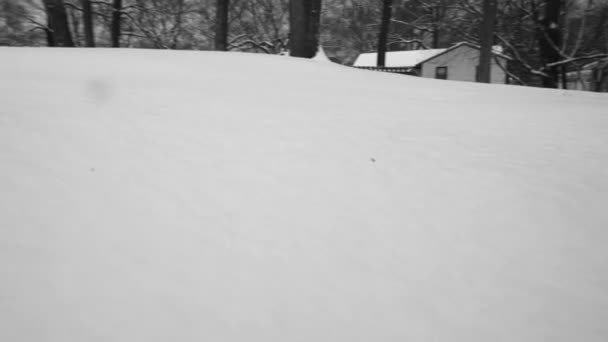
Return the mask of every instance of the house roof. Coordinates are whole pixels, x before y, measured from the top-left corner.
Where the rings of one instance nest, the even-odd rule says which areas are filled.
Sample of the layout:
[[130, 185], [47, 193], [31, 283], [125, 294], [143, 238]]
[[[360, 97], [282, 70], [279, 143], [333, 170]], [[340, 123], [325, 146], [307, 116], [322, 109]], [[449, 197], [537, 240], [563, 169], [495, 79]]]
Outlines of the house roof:
[[[445, 51], [447, 49], [431, 49], [427, 50], [396, 51], [386, 52], [386, 58], [385, 67], [413, 67], [421, 61]], [[358, 56], [353, 66], [358, 67], [373, 67], [377, 66], [377, 53], [363, 53]]]
[[[386, 67], [413, 67], [426, 62], [435, 58], [438, 56], [460, 47], [463, 46], [468, 46], [477, 49], [481, 48], [479, 46], [466, 42], [461, 42], [454, 45], [449, 48], [441, 49], [415, 50], [405, 51], [394, 51], [386, 53]], [[353, 66], [356, 67], [375, 67], [377, 64], [377, 53], [365, 53], [359, 55]], [[507, 59], [511, 59], [502, 53], [502, 48], [499, 46], [494, 46], [493, 51], [494, 55]]]
[[[433, 55], [428, 58], [421, 61], [417, 64], [422, 64], [448, 52], [456, 49], [462, 46], [467, 46], [474, 49], [480, 49], [480, 46], [467, 42], [460, 42], [448, 48], [437, 54]], [[501, 45], [496, 45], [492, 47], [492, 52], [494, 56], [500, 57], [511, 61], [511, 58], [503, 54], [503, 49]]]

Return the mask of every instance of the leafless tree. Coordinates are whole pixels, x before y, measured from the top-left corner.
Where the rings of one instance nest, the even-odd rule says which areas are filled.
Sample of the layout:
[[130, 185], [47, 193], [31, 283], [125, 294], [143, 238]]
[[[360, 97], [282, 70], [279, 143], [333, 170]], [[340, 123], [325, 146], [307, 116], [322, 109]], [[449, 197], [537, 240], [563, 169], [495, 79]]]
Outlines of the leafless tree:
[[387, 43], [392, 13], [393, 0], [383, 0], [382, 13], [380, 27], [378, 42], [377, 51], [377, 67], [385, 67], [386, 55]]
[[[208, 41], [208, 37], [213, 38], [214, 6], [208, 6], [209, 4], [191, 0], [135, 0], [134, 4], [129, 7], [127, 13], [129, 29], [125, 34], [136, 40], [135, 46], [151, 48], [170, 49], [203, 48], [212, 48], [212, 43]], [[204, 39], [204, 45], [196, 45]]]
[[67, 14], [63, 0], [44, 0], [43, 2], [47, 17], [47, 26], [46, 30], [48, 43], [49, 46], [74, 47], [74, 44], [68, 22]]
[[439, 48], [450, 40], [450, 30], [448, 29], [450, 21], [459, 18], [459, 14], [454, 12], [455, 4], [457, 0], [410, 0], [402, 2], [400, 6], [397, 6], [392, 20], [396, 27], [394, 43], [416, 43], [416, 45], [424, 47]]
[[86, 47], [95, 47], [94, 27], [93, 16], [93, 11], [92, 4], [91, 0], [81, 0], [82, 12], [83, 19], [84, 23], [85, 43]]
[[235, 4], [231, 8], [231, 35], [229, 41], [230, 48], [234, 50], [244, 50], [268, 53], [278, 53], [286, 49], [288, 40], [289, 26], [288, 18], [289, 6], [289, 0], [241, 0], [233, 3]]
[[120, 47], [121, 30], [122, 22], [122, 15], [123, 7], [122, 0], [113, 0], [112, 7], [112, 14], [111, 35], [111, 39], [112, 47]]
[[560, 16], [563, 3], [563, 0], [544, 0], [544, 14], [535, 20], [539, 23], [538, 32], [539, 47], [541, 62], [546, 66], [545, 75], [543, 78], [543, 87], [550, 88], [558, 88], [558, 82], [559, 70], [557, 66], [551, 64], [560, 61], [560, 52], [562, 45], [562, 34], [560, 28]]
[[478, 71], [478, 82], [489, 83], [491, 82], [491, 68], [494, 40], [495, 25], [497, 6], [497, 0], [484, 0], [483, 5], [483, 18], [480, 27], [480, 32], [479, 34], [481, 43], [480, 48], [480, 55]]
[[229, 0], [217, 0], [216, 11], [215, 36], [215, 50], [224, 51], [228, 50], [228, 26]]
[[321, 9], [321, 0], [290, 0], [290, 55], [297, 57], [311, 58], [315, 56], [318, 47], [318, 43]]

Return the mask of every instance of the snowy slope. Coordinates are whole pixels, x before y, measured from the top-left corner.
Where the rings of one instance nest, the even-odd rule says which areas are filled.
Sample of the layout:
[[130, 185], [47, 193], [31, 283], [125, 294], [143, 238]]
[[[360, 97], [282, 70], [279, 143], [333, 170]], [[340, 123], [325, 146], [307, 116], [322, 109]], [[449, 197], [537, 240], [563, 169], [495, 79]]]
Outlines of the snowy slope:
[[608, 341], [608, 96], [599, 94], [441, 81], [356, 70], [327, 63], [284, 57], [225, 53], [128, 50], [0, 48], [0, 341], [369, 341]]

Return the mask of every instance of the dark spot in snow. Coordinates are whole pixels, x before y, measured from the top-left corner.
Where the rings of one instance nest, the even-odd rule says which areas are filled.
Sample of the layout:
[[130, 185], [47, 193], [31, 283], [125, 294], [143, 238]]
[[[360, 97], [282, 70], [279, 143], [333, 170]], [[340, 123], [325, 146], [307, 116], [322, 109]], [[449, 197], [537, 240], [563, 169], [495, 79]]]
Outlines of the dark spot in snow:
[[108, 101], [111, 96], [111, 88], [108, 83], [100, 79], [91, 79], [86, 82], [85, 87], [85, 92], [88, 98], [92, 100], [97, 103], [103, 103]]
[[90, 168], [90, 171], [93, 172], [95, 171], [95, 168]]
[[374, 163], [375, 161], [376, 163], [376, 159], [374, 158], [370, 158], [370, 161]]

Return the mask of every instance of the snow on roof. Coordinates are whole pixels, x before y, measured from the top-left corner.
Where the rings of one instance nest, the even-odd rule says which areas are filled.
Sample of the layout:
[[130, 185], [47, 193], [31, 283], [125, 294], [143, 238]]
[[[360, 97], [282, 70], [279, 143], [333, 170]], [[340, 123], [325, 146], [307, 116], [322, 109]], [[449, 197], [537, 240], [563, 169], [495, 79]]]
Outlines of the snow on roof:
[[[386, 60], [385, 67], [413, 67], [421, 61], [422, 61], [438, 54], [446, 50], [447, 49], [428, 49], [426, 50], [394, 51], [388, 52], [386, 54]], [[358, 67], [373, 67], [377, 66], [377, 53], [363, 53], [357, 58], [353, 66]]]
[[[432, 59], [438, 55], [465, 45], [479, 50], [479, 46], [466, 42], [460, 42], [448, 48], [440, 49], [414, 50], [404, 51], [391, 51], [386, 53], [386, 67], [413, 67], [422, 62]], [[373, 67], [377, 66], [377, 53], [364, 53], [359, 55], [353, 66], [356, 67]], [[493, 47], [493, 54], [506, 58], [509, 58], [502, 54], [503, 50], [501, 46], [497, 45]]]

